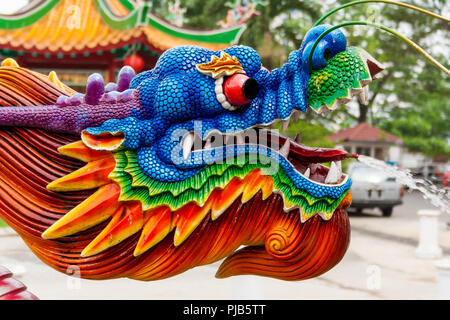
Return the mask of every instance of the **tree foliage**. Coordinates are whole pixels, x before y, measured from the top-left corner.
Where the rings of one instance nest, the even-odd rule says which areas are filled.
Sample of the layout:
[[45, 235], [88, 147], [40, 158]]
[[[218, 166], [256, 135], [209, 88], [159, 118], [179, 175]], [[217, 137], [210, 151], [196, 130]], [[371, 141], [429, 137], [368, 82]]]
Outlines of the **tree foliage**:
[[[300, 134], [300, 143], [313, 147], [333, 148], [335, 144], [330, 140], [326, 137], [332, 133], [329, 129], [324, 126], [302, 119], [299, 120], [299, 121], [290, 125], [283, 133], [291, 138], [295, 138], [297, 134]], [[282, 124], [278, 123], [275, 125], [275, 129], [282, 131], [281, 125]]]

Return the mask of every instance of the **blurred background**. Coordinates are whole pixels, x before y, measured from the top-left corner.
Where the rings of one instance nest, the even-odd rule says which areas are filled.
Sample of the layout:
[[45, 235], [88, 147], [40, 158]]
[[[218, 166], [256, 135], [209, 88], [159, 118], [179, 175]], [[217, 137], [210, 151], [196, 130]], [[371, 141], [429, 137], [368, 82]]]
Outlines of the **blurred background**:
[[[84, 91], [87, 76], [98, 71], [109, 81], [113, 80], [122, 66], [130, 65], [138, 72], [152, 68], [161, 54], [173, 46], [184, 44], [197, 44], [216, 50], [235, 44], [250, 45], [258, 51], [266, 68], [271, 69], [279, 67], [286, 61], [290, 52], [300, 47], [304, 35], [324, 13], [348, 1], [252, 0], [168, 0], [164, 1], [100, 0], [18, 0], [0, 2], [0, 60], [11, 56], [22, 66], [47, 74], [54, 69], [60, 80], [78, 91]], [[449, 215], [438, 211], [419, 192], [412, 190], [385, 172], [346, 160], [343, 165], [354, 181], [352, 188], [353, 204], [349, 211], [352, 228], [352, 242], [345, 258], [337, 267], [319, 278], [296, 283], [246, 277], [249, 287], [260, 288], [260, 297], [275, 299], [422, 299], [435, 299], [443, 295], [435, 260], [450, 255]], [[311, 146], [340, 147], [350, 152], [372, 157], [407, 170], [416, 178], [424, 179], [440, 190], [448, 189], [450, 172], [450, 95], [448, 78], [413, 49], [389, 34], [372, 28], [357, 26], [343, 29], [350, 44], [362, 47], [387, 67], [380, 80], [371, 84], [368, 104], [362, 104], [357, 99], [326, 116], [308, 112], [301, 114], [299, 122], [292, 122], [284, 132], [292, 138], [300, 132], [301, 143]], [[0, 263], [14, 269], [35, 294], [43, 298], [162, 298], [199, 299], [240, 297], [239, 284], [234, 279], [218, 280], [213, 277], [218, 264], [195, 269], [174, 278], [147, 284], [124, 279], [100, 282], [75, 279], [58, 274], [38, 261], [11, 230], [0, 221]], [[377, 22], [396, 30], [418, 44], [444, 65], [448, 65], [450, 54], [449, 24], [420, 13], [385, 4], [365, 4], [345, 9], [327, 19], [326, 23], [335, 24], [352, 20]], [[407, 1], [448, 18], [450, 10], [450, 2], [443, 0]], [[416, 252], [425, 240], [434, 254], [426, 259]], [[424, 216], [436, 218], [436, 226], [423, 227]], [[417, 215], [420, 209], [432, 210], [433, 214], [428, 214]], [[427, 241], [423, 233], [430, 232]]]

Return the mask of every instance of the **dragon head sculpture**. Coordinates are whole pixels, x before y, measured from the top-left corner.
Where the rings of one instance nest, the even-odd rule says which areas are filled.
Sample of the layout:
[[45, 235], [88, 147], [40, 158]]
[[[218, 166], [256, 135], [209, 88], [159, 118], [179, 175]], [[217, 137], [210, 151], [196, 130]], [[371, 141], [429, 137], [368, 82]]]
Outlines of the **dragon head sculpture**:
[[[368, 85], [383, 67], [364, 50], [348, 46], [345, 35], [336, 28], [319, 41], [309, 61], [313, 44], [330, 25], [319, 25], [308, 32], [299, 50], [293, 51], [282, 68], [270, 71], [263, 67], [257, 51], [247, 46], [234, 46], [217, 52], [194, 46], [176, 47], [165, 52], [159, 59], [154, 69], [135, 75], [131, 68], [122, 68], [117, 83], [106, 84], [98, 73], [89, 77], [85, 94], [75, 93], [54, 79], [53, 83], [25, 69], [3, 63], [3, 72], [33, 75], [19, 78], [35, 87], [44, 83], [60, 93], [53, 104], [41, 105], [45, 99], [25, 103], [17, 97], [15, 103], [5, 100], [0, 111], [0, 126], [38, 128], [45, 139], [23, 139], [37, 150], [54, 148], [57, 135], [60, 154], [38, 158], [46, 164], [38, 167], [43, 176], [39, 183], [48, 183], [47, 190], [38, 189], [45, 199], [38, 215], [25, 219], [22, 207], [4, 199], [0, 204], [0, 216], [17, 230], [41, 259], [58, 270], [66, 271], [69, 265], [77, 265], [83, 277], [101, 279], [122, 276], [144, 280], [159, 279], [175, 275], [195, 266], [211, 263], [227, 257], [218, 271], [219, 278], [240, 274], [255, 274], [289, 280], [305, 279], [319, 275], [338, 263], [347, 249], [350, 230], [345, 209], [351, 202], [350, 190], [351, 179], [342, 173], [340, 161], [355, 155], [336, 149], [311, 148], [268, 129], [274, 122], [283, 121], [284, 125], [309, 107], [324, 114], [356, 96], [363, 102], [368, 99]], [[14, 95], [27, 96], [16, 84]], [[68, 157], [86, 162], [83, 167], [73, 163]], [[14, 103], [35, 105], [13, 107]], [[81, 135], [81, 141], [70, 142]], [[332, 163], [328, 168], [321, 163]]]

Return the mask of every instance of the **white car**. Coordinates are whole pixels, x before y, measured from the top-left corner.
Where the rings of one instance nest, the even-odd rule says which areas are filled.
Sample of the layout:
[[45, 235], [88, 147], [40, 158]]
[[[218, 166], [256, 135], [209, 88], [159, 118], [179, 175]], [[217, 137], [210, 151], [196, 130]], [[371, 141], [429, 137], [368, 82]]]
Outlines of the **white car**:
[[402, 204], [402, 199], [404, 192], [403, 186], [397, 182], [395, 178], [389, 176], [384, 172], [378, 169], [372, 168], [360, 163], [352, 163], [347, 171], [352, 179], [352, 185], [351, 189], [352, 199], [352, 203], [351, 207], [360, 212], [365, 208], [373, 208], [378, 207], [382, 212], [383, 216], [388, 217], [392, 215], [393, 207]]

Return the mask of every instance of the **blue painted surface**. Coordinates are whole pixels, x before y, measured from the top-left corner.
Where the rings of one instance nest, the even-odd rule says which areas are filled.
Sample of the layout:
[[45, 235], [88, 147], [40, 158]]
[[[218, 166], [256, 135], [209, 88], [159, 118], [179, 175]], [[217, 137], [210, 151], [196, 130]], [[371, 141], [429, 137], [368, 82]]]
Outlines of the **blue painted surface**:
[[[230, 133], [240, 131], [258, 124], [270, 123], [278, 118], [287, 118], [293, 110], [306, 111], [307, 105], [307, 92], [306, 87], [309, 77], [307, 62], [312, 44], [328, 26], [322, 25], [314, 28], [308, 32], [300, 49], [292, 52], [286, 64], [282, 68], [269, 71], [261, 67], [261, 59], [254, 49], [244, 46], [235, 46], [222, 50], [238, 59], [248, 77], [256, 79], [260, 87], [259, 94], [248, 104], [235, 111], [226, 110], [217, 99], [215, 92], [215, 79], [199, 72], [195, 65], [209, 62], [213, 56], [221, 57], [221, 51], [214, 51], [194, 46], [182, 46], [171, 49], [162, 54], [154, 69], [139, 74], [132, 80], [130, 88], [138, 90], [145, 113], [145, 119], [142, 114], [122, 119], [112, 119], [107, 121], [100, 127], [85, 129], [92, 134], [122, 131], [125, 135], [123, 146], [131, 150], [138, 150], [138, 163], [146, 174], [152, 178], [161, 181], [181, 181], [194, 175], [202, 168], [212, 161], [223, 160], [224, 153], [217, 150], [213, 151], [213, 157], [202, 152], [194, 152], [185, 161], [180, 155], [181, 149], [180, 142], [186, 131], [196, 131], [204, 137], [213, 130]], [[351, 181], [342, 186], [324, 186], [316, 184], [302, 177], [287, 160], [274, 151], [260, 146], [233, 146], [231, 150], [236, 156], [240, 154], [258, 154], [263, 152], [279, 163], [281, 168], [289, 175], [296, 186], [317, 197], [327, 196], [338, 198], [350, 187]], [[323, 68], [326, 64], [326, 59], [346, 49], [346, 38], [339, 30], [335, 30], [322, 39], [313, 55], [312, 66], [314, 70]], [[200, 121], [202, 128], [197, 128]], [[173, 152], [178, 153], [175, 158]]]

